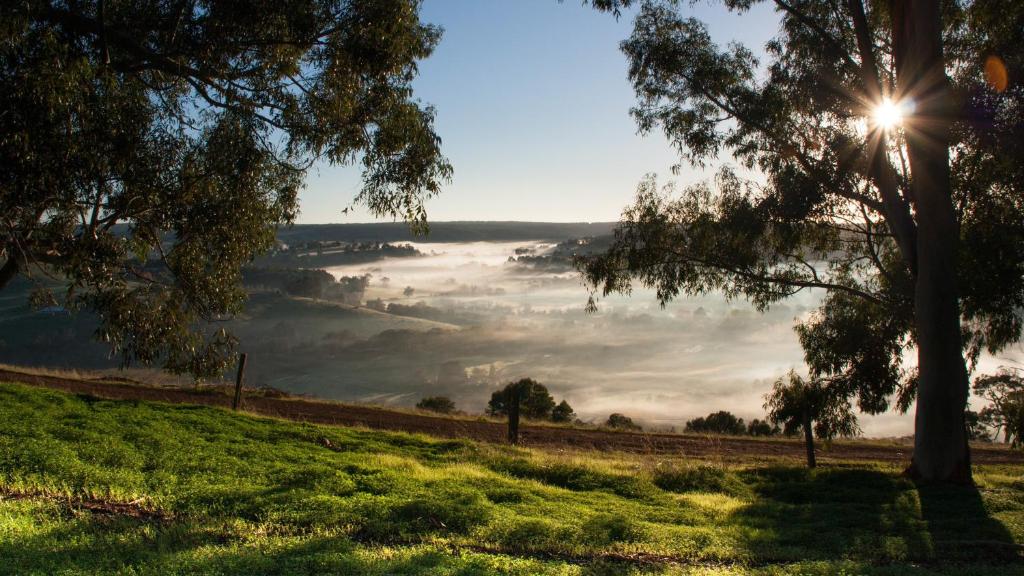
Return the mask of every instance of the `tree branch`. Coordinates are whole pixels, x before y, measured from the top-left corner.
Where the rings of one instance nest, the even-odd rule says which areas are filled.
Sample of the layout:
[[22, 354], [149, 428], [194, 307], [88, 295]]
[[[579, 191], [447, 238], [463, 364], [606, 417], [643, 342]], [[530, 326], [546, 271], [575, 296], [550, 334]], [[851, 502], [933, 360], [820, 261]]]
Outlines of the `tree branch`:
[[736, 275], [746, 279], [797, 288], [818, 288], [842, 291], [865, 299], [878, 304], [884, 304], [883, 300], [876, 295], [854, 287], [829, 282], [818, 279], [815, 272], [814, 279], [808, 280], [790, 279], [777, 276], [761, 274], [699, 258], [690, 257], [675, 251], [671, 252], [683, 260]]
[[836, 52], [836, 55], [848, 66], [853, 70], [857, 70], [857, 64], [837, 40], [830, 34], [805, 14], [799, 11], [793, 6], [783, 0], [774, 0], [775, 4], [784, 11], [792, 16], [805, 26], [809, 28]]

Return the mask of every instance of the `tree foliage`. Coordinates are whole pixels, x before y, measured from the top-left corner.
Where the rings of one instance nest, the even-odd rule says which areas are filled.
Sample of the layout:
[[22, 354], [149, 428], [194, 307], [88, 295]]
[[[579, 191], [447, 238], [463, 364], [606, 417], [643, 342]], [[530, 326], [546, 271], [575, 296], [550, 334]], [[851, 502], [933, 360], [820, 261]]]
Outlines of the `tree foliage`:
[[552, 412], [556, 405], [554, 399], [544, 385], [530, 378], [524, 378], [515, 382], [510, 383], [500, 390], [493, 392], [486, 411], [493, 416], [503, 416], [508, 414], [509, 403], [515, 398], [519, 398], [520, 412], [521, 417], [537, 420], [546, 420], [551, 418]]
[[612, 413], [605, 422], [606, 427], [619, 430], [637, 431], [642, 430], [642, 427], [634, 423], [630, 417], [620, 413]]
[[977, 441], [990, 442], [992, 439], [989, 433], [987, 423], [981, 419], [981, 413], [968, 409], [965, 413], [965, 421], [967, 428], [967, 434], [968, 440]]
[[[687, 164], [700, 167], [729, 155], [736, 165], [723, 167], [714, 181], [678, 190], [649, 176], [640, 184], [635, 203], [626, 209], [607, 254], [579, 260], [580, 267], [597, 296], [629, 291], [633, 281], [654, 289], [662, 304], [679, 296], [720, 291], [730, 298], [746, 298], [760, 310], [807, 288], [827, 291], [821, 308], [797, 329], [813, 377], [827, 377], [832, 390], [856, 398], [861, 409], [872, 414], [887, 410], [895, 392], [908, 402], [927, 373], [929, 385], [920, 447], [936, 446], [926, 457], [929, 475], [963, 474], [967, 456], [956, 438], [967, 395], [966, 369], [955, 356], [960, 346], [972, 364], [983, 350], [995, 352], [1020, 339], [1024, 318], [1024, 149], [1024, 88], [1018, 83], [1024, 63], [1024, 4], [1010, 0], [942, 2], [941, 13], [924, 18], [932, 3], [798, 1], [768, 0], [780, 16], [781, 30], [765, 47], [765, 62], [743, 45], [716, 46], [706, 24], [685, 14], [686, 3], [672, 0], [593, 0], [594, 7], [613, 12], [638, 4], [632, 36], [622, 44], [637, 102], [632, 112], [642, 133], [662, 131]], [[888, 126], [873, 120], [873, 111], [889, 99], [908, 108], [902, 126]], [[920, 373], [903, 366], [903, 349], [918, 346]], [[758, 0], [723, 0], [724, 8], [742, 14]]]
[[1024, 380], [1019, 373], [1011, 370], [1002, 370], [996, 374], [978, 376], [973, 384], [974, 393], [985, 398], [991, 403], [978, 413], [978, 422], [993, 430], [997, 438], [1001, 431], [1004, 441], [1016, 447], [1024, 443]]
[[766, 420], [755, 419], [750, 420], [746, 432], [749, 436], [761, 437], [773, 436], [781, 433], [781, 430], [778, 425], [774, 425]]
[[[741, 166], [762, 171], [765, 181], [747, 180], [728, 167], [714, 181], [679, 190], [648, 177], [640, 184], [635, 202], [624, 213], [608, 254], [580, 261], [586, 277], [601, 293], [628, 292], [633, 279], [654, 289], [663, 303], [683, 294], [701, 294], [720, 290], [729, 298], [746, 297], [760, 310], [809, 287], [829, 290], [825, 302], [814, 317], [798, 329], [814, 373], [840, 376], [845, 386], [860, 395], [861, 409], [874, 413], [888, 409], [886, 397], [913, 378], [902, 366], [900, 351], [913, 343], [913, 266], [903, 260], [870, 164], [865, 107], [851, 24], [820, 2], [800, 2], [800, 11], [782, 12], [782, 33], [767, 46], [767, 78], [758, 78], [759, 63], [750, 51], [739, 46], [716, 47], [702, 21], [683, 16], [674, 2], [643, 2], [632, 37], [621, 46], [631, 62], [630, 75], [639, 100], [633, 111], [642, 132], [662, 129], [686, 161], [699, 165], [729, 152]], [[960, 101], [952, 167], [962, 241], [960, 285], [964, 327], [971, 359], [985, 349], [995, 352], [1020, 339], [1024, 318], [1024, 171], [1017, 157], [1024, 152], [1024, 129], [1017, 118], [1024, 105], [1024, 90], [1018, 86], [997, 93], [986, 85], [981, 64], [986, 50], [1005, 55], [1012, 69], [1024, 69], [1024, 55], [1007, 39], [1022, 37], [995, 20], [999, 3], [1009, 21], [1024, 23], [1024, 11], [1019, 4], [995, 2], [952, 10], [948, 34], [949, 64]], [[895, 175], [903, 207], [910, 208], [909, 173]], [[898, 172], [900, 150], [895, 145], [886, 151]], [[744, 11], [750, 2], [726, 2], [731, 9]], [[889, 17], [881, 9], [870, 17], [878, 22]], [[882, 68], [883, 80], [892, 86], [891, 70]], [[882, 45], [874, 50], [891, 61]]]
[[783, 433], [790, 435], [799, 433], [806, 424], [813, 423], [813, 432], [820, 438], [828, 440], [838, 437], [856, 436], [860, 431], [855, 414], [843, 390], [824, 380], [815, 378], [805, 379], [791, 371], [788, 375], [776, 381], [770, 393], [766, 395], [765, 409], [769, 412], [767, 418], [770, 422], [782, 425]]
[[316, 161], [362, 165], [364, 186], [355, 199], [375, 214], [402, 216], [418, 229], [426, 227], [423, 200], [437, 193], [451, 172], [433, 128], [433, 110], [413, 99], [411, 87], [418, 61], [431, 54], [442, 31], [418, 20], [419, 0], [334, 0], [254, 2], [156, 2], [28, 0], [5, 5], [0, 12], [0, 231], [0, 288], [16, 275], [53, 274], [67, 289], [54, 296], [72, 307], [93, 307], [100, 315], [98, 335], [127, 361], [158, 362], [175, 372], [218, 373], [234, 341], [226, 332], [202, 330], [203, 322], [237, 313], [245, 296], [239, 285], [240, 266], [271, 246], [277, 226], [291, 222], [298, 212], [297, 195], [307, 171]]
[[747, 427], [742, 418], [738, 418], [728, 411], [718, 411], [705, 417], [701, 417], [688, 421], [685, 426], [685, 432], [722, 434], [737, 435], [744, 435], [747, 431]]
[[452, 414], [457, 410], [454, 402], [450, 398], [442, 396], [423, 397], [416, 405], [416, 408], [423, 410], [445, 414]]
[[574, 421], [576, 416], [574, 411], [567, 401], [563, 399], [562, 401], [553, 408], [551, 416], [551, 421], [558, 423], [570, 423]]

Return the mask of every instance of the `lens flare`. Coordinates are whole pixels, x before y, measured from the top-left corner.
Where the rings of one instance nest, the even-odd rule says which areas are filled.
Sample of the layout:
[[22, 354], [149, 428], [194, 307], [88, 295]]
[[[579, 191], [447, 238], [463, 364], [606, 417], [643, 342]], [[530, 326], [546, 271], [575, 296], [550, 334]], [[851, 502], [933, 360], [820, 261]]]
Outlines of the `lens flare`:
[[889, 130], [901, 125], [905, 116], [913, 111], [913, 105], [909, 101], [895, 102], [888, 98], [884, 98], [880, 103], [875, 106], [872, 112], [873, 123], [876, 128], [884, 130]]
[[986, 58], [984, 66], [984, 74], [986, 82], [993, 90], [1000, 93], [1005, 91], [1009, 84], [1009, 75], [1004, 61], [999, 56], [991, 55]]

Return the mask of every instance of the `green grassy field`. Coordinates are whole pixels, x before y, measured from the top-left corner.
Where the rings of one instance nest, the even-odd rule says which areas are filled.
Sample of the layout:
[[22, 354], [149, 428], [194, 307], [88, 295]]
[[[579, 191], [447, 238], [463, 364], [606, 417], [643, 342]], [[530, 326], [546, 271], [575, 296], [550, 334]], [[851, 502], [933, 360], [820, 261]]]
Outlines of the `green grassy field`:
[[977, 470], [978, 489], [915, 487], [890, 466], [861, 464], [826, 467], [810, 473], [795, 463], [761, 463], [741, 466], [601, 454], [556, 454], [395, 433], [295, 424], [203, 407], [108, 401], [9, 384], [0, 387], [0, 574], [526, 574], [959, 574], [1024, 574], [1014, 542], [1024, 542], [1024, 468], [990, 467]]

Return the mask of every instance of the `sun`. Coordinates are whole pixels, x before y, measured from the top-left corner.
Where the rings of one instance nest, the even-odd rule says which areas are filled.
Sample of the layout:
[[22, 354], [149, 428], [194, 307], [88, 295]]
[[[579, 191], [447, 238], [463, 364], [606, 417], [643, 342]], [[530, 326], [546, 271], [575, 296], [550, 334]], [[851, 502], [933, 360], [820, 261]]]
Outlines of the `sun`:
[[895, 102], [888, 98], [884, 98], [880, 103], [875, 106], [872, 113], [872, 117], [875, 127], [887, 131], [901, 125], [905, 115], [912, 111], [909, 102]]

